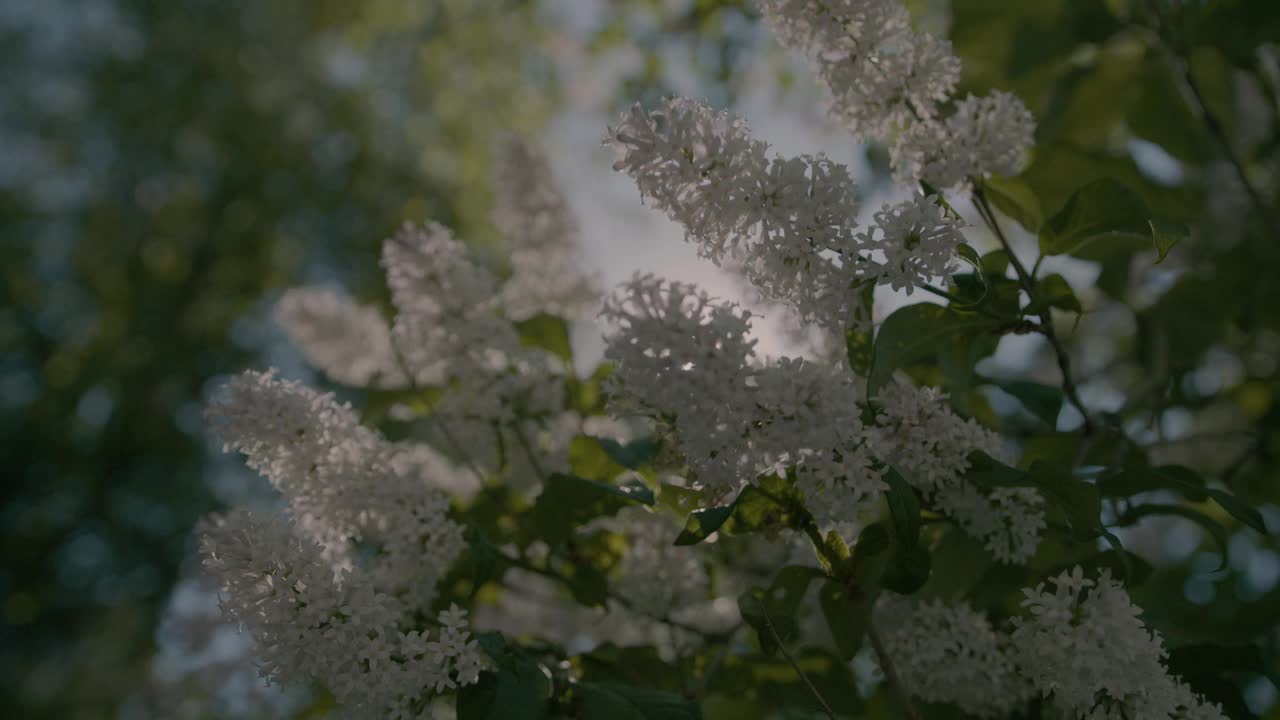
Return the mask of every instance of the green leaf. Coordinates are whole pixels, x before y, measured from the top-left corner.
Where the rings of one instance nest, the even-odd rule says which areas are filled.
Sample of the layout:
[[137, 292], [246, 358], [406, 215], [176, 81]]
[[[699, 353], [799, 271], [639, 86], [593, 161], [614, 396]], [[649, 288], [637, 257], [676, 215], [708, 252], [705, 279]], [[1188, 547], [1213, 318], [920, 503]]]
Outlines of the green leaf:
[[1037, 232], [1043, 223], [1043, 213], [1040, 202], [1032, 189], [1023, 181], [1013, 178], [994, 176], [983, 181], [983, 189], [987, 198], [996, 208], [1030, 232]]
[[625, 444], [609, 438], [592, 437], [610, 458], [620, 466], [633, 470], [637, 470], [655, 458], [660, 450], [660, 443], [654, 438], [644, 438]]
[[1027, 410], [1051, 428], [1055, 428], [1064, 400], [1063, 391], [1057, 387], [1028, 381], [983, 379], [983, 381], [996, 386], [1021, 402]]
[[514, 324], [523, 345], [540, 348], [558, 356], [571, 366], [573, 358], [568, 326], [564, 319], [554, 315], [541, 314]]
[[1149, 223], [1154, 244], [1157, 254], [1156, 264], [1162, 262], [1166, 257], [1168, 253], [1178, 242], [1189, 237], [1189, 229], [1186, 225], [1178, 223], [1164, 223], [1151, 220]]
[[702, 720], [702, 710], [696, 702], [676, 694], [644, 688], [639, 688], [612, 682], [599, 683], [581, 683], [575, 686], [575, 692], [579, 694], [580, 717], [586, 720]]
[[492, 578], [497, 569], [500, 556], [499, 552], [480, 531], [473, 527], [468, 527], [464, 536], [468, 544], [467, 551], [467, 561], [470, 566], [470, 578], [472, 585], [471, 592], [473, 596], [487, 582]]
[[787, 479], [769, 475], [757, 478], [756, 484], [746, 486], [734, 501], [727, 505], [700, 509], [692, 512], [686, 520], [685, 526], [675, 541], [675, 545], [692, 545], [702, 542], [713, 533], [723, 528], [725, 532], [733, 534], [753, 532], [793, 525], [799, 517], [798, 511], [803, 508], [803, 499], [798, 490]]
[[[875, 339], [872, 363], [868, 378], [868, 397], [873, 398], [881, 387], [891, 381], [894, 371], [945, 355], [958, 360], [952, 363], [958, 374], [951, 377], [949, 384], [955, 398], [966, 387], [972, 374], [972, 364], [981, 356], [994, 350], [996, 321], [984, 315], [962, 312], [934, 304], [922, 303], [899, 308], [884, 321]], [[990, 347], [980, 343], [981, 339], [990, 340]]]
[[541, 668], [534, 660], [517, 654], [505, 654], [500, 658], [494, 658], [498, 665], [497, 670], [482, 672], [477, 683], [463, 687], [459, 690], [457, 704], [457, 720], [541, 720], [547, 716], [547, 701], [551, 684]]
[[1082, 312], [1082, 305], [1076, 297], [1071, 287], [1060, 274], [1051, 274], [1041, 279], [1035, 286], [1035, 299], [1025, 308], [1024, 313], [1030, 315], [1042, 315], [1050, 308], [1056, 308], [1078, 314]]
[[1108, 496], [1129, 496], [1142, 492], [1160, 489], [1174, 489], [1182, 493], [1189, 500], [1200, 503], [1211, 498], [1224, 510], [1239, 521], [1265, 535], [1267, 531], [1264, 519], [1260, 512], [1243, 499], [1223, 490], [1207, 487], [1205, 481], [1193, 470], [1184, 466], [1166, 465], [1161, 467], [1129, 469], [1099, 480], [1099, 488]]
[[611, 515], [627, 505], [636, 504], [652, 505], [655, 499], [652, 491], [639, 482], [620, 485], [614, 485], [598, 482], [575, 476], [556, 473], [549, 477], [543, 491], [538, 497], [531, 511], [532, 525], [548, 545], [555, 547], [571, 537], [576, 528], [597, 517]]
[[1101, 532], [1101, 497], [1096, 485], [1073, 477], [1069, 469], [1060, 464], [1037, 461], [1028, 470], [1028, 477], [1033, 480], [1033, 485], [1052, 503], [1062, 510], [1076, 538], [1082, 540], [1096, 538]]
[[909, 549], [913, 549], [918, 545], [921, 525], [919, 501], [912, 487], [894, 467], [888, 467], [883, 475], [888, 487], [886, 496], [896, 535], [900, 544]]
[[913, 594], [927, 583], [932, 569], [932, 560], [928, 550], [919, 545], [909, 548], [898, 545], [894, 545], [881, 581], [883, 587], [893, 592], [905, 595]]
[[586, 607], [604, 607], [608, 598], [608, 580], [603, 572], [585, 563], [577, 563], [566, 567], [560, 571], [567, 579], [566, 585], [575, 601]]
[[[1150, 212], [1143, 198], [1126, 184], [1112, 178], [1103, 178], [1089, 183], [1072, 194], [1062, 209], [1051, 218], [1040, 231], [1040, 250], [1045, 255], [1077, 254], [1093, 243], [1137, 238], [1144, 241], [1151, 239]], [[1132, 245], [1114, 245], [1129, 250]]]
[[833, 639], [840, 653], [841, 659], [851, 660], [861, 647], [870, 618], [871, 604], [863, 594], [852, 598], [848, 590], [837, 581], [827, 580], [822, 585], [819, 592], [820, 605]]
[[684, 528], [673, 543], [678, 546], [694, 545], [701, 542], [718, 530], [728, 519], [736, 507], [736, 502], [729, 505], [700, 509], [691, 513], [687, 520]]
[[1205, 492], [1226, 511], [1235, 518], [1262, 534], [1268, 534], [1264, 519], [1259, 511], [1240, 498], [1227, 492], [1210, 488]]

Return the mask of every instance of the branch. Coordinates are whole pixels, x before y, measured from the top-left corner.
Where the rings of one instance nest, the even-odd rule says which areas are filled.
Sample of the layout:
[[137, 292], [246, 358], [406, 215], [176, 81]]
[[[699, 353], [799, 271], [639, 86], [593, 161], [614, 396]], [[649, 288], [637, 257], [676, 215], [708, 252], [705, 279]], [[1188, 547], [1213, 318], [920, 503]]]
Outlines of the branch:
[[766, 609], [764, 616], [766, 624], [775, 641], [780, 652], [796, 672], [816, 699], [830, 720], [837, 720], [837, 716], [792, 655], [787, 649], [773, 624]]
[[[1053, 349], [1062, 377], [1063, 390], [1068, 399], [1082, 415], [1085, 435], [1093, 434], [1093, 425], [1088, 412], [1080, 398], [1070, 367], [1070, 358], [1054, 329], [1051, 308], [1047, 307], [1039, 313], [1041, 320], [1038, 329], [1045, 337]], [[973, 196], [980, 215], [995, 235], [1007, 255], [1018, 277], [1019, 283], [1031, 301], [1035, 301], [1034, 278], [1015, 254], [994, 213], [990, 206], [980, 183], [977, 179], [971, 179], [974, 189]]]

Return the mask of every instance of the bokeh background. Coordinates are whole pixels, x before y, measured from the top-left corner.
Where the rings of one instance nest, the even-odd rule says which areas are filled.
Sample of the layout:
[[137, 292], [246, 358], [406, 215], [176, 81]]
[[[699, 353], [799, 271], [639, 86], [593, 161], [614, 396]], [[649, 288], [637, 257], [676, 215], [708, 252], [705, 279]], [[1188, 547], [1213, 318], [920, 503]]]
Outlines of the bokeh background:
[[[192, 560], [196, 519], [263, 489], [207, 439], [200, 410], [212, 386], [243, 367], [273, 365], [316, 382], [270, 321], [270, 302], [282, 288], [305, 283], [341, 286], [364, 299], [380, 298], [379, 242], [405, 220], [433, 219], [452, 226], [501, 267], [501, 242], [488, 220], [492, 152], [503, 133], [517, 132], [543, 143], [582, 225], [585, 259], [609, 285], [639, 269], [699, 282], [721, 295], [742, 297], [741, 281], [696, 260], [677, 228], [644, 208], [599, 145], [606, 123], [628, 104], [679, 92], [738, 110], [782, 153], [823, 152], [857, 169], [869, 207], [891, 192], [883, 148], [858, 146], [828, 123], [804, 66], [782, 55], [743, 0], [287, 0], [1, 0], [0, 5], [0, 658], [0, 707], [22, 718], [299, 717], [322, 712], [311, 698], [265, 689], [256, 681], [241, 638], [218, 621], [215, 602]], [[910, 3], [923, 24], [950, 35], [966, 64], [966, 87], [1015, 89], [1043, 119], [1028, 180], [1051, 213], [1083, 182], [1108, 174], [1132, 184], [1163, 217], [1196, 224], [1197, 237], [1154, 273], [1136, 253], [1104, 263], [1063, 260], [1050, 267], [1076, 284], [1089, 312], [1078, 339], [1086, 400], [1102, 409], [1125, 409], [1154, 367], [1124, 360], [1160, 348], [1160, 376], [1173, 386], [1153, 407], [1150, 441], [1166, 444], [1174, 459], [1217, 469], [1241, 455], [1234, 488], [1260, 505], [1273, 530], [1280, 528], [1273, 449], [1280, 446], [1274, 264], [1275, 236], [1249, 205], [1220, 145], [1185, 100], [1135, 2], [1123, 0], [924, 0]], [[1277, 177], [1280, 15], [1272, 1], [1177, 3], [1175, 38], [1241, 162], [1266, 191]], [[1232, 531], [1233, 567], [1217, 574], [1218, 550], [1193, 525], [1155, 524], [1133, 538], [1160, 567], [1150, 590], [1174, 597], [1159, 612], [1188, 635], [1239, 635], [1274, 651], [1280, 564], [1273, 538]], [[1034, 339], [1008, 338], [991, 367], [1035, 373], [1048, 358]], [[779, 311], [765, 313], [762, 348], [775, 352], [796, 342]], [[581, 366], [599, 357], [598, 331], [588, 323], [574, 330]], [[1250, 709], [1263, 714], [1276, 703], [1276, 687], [1262, 676], [1251, 686]], [[1207, 264], [1220, 270], [1198, 287], [1180, 281], [1184, 272]]]

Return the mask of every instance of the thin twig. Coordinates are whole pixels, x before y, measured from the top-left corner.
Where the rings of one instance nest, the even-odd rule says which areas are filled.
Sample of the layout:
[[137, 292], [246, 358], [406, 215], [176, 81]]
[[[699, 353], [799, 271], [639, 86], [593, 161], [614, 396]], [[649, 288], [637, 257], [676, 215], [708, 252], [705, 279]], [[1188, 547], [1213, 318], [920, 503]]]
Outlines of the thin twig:
[[767, 610], [764, 614], [765, 622], [777, 645], [779, 651], [797, 673], [821, 706], [827, 716], [832, 720], [838, 720], [836, 715], [822, 695], [787, 649], [773, 624]]
[[[1039, 312], [1041, 321], [1037, 329], [1046, 339], [1054, 351], [1061, 374], [1064, 393], [1081, 414], [1085, 434], [1092, 434], [1093, 426], [1088, 411], [1081, 400], [1070, 369], [1070, 358], [1054, 329], [1051, 309], [1047, 307]], [[980, 183], [975, 180], [973, 196], [980, 215], [990, 228], [1006, 253], [1018, 277], [1020, 285], [1033, 303], [1036, 298], [1034, 279], [1014, 252], [1010, 243], [988, 202]]]
[[[1280, 225], [1262, 194], [1249, 178], [1242, 159], [1236, 151], [1227, 135], [1226, 127], [1207, 102], [1186, 58], [1166, 39], [1164, 31], [1169, 25], [1157, 4], [1151, 3], [1151, 10], [1158, 25], [1153, 32], [1155, 42], [1169, 66], [1181, 96], [1191, 112], [1201, 122], [1220, 153], [1230, 166], [1273, 238], [1280, 230]], [[1174, 43], [1181, 44], [1177, 38], [1173, 38]]]

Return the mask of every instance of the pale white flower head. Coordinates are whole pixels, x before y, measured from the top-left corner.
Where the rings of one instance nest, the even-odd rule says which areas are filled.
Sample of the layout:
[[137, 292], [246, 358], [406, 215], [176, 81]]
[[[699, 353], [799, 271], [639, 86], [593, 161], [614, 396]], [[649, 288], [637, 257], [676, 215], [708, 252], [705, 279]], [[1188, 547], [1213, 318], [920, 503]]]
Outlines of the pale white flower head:
[[336, 580], [321, 555], [322, 549], [281, 516], [237, 511], [205, 523], [200, 543], [205, 567], [223, 588], [223, 614], [253, 635], [260, 669], [269, 680], [283, 684], [303, 684], [317, 680], [333, 693], [345, 713], [354, 716], [412, 717], [412, 708], [431, 693], [475, 682], [486, 660], [474, 640], [470, 640], [463, 614], [455, 607], [440, 615], [441, 630], [429, 641], [427, 631], [402, 632], [409, 607], [400, 599], [376, 590], [359, 569]]
[[915, 386], [900, 374], [892, 383], [880, 389], [876, 397], [878, 407], [876, 426], [868, 429], [869, 443], [877, 458], [899, 470], [912, 485], [971, 536], [983, 540], [986, 548], [999, 562], [1024, 562], [1034, 555], [1046, 524], [1043, 497], [1033, 488], [1003, 488], [987, 493], [963, 479], [970, 465], [968, 455], [977, 449], [994, 457], [1005, 458], [1006, 453], [999, 435], [976, 422], [956, 415], [946, 404], [946, 395], [936, 388]]
[[287, 290], [276, 303], [273, 314], [294, 345], [300, 349], [308, 362], [336, 382], [355, 387], [401, 388], [408, 386], [408, 380], [393, 348], [390, 327], [378, 308], [353, 302], [350, 298], [328, 289], [308, 287]]
[[503, 144], [497, 158], [493, 220], [507, 242], [510, 252], [512, 274], [501, 287], [502, 303], [506, 316], [517, 322], [542, 314], [571, 318], [578, 317], [597, 303], [600, 293], [594, 277], [582, 270], [577, 261], [579, 233], [577, 223], [543, 153], [519, 139], [512, 138]]
[[1029, 615], [1015, 618], [1012, 636], [1015, 657], [1021, 672], [1058, 710], [1070, 717], [1124, 717], [1140, 720], [1162, 720], [1187, 717], [1223, 717], [1220, 709], [1196, 697], [1182, 682], [1170, 676], [1161, 662], [1167, 655], [1160, 637], [1141, 623], [1139, 610], [1122, 587], [1104, 570], [1097, 580], [1086, 578], [1079, 566], [1050, 580], [1051, 590], [1044, 583], [1026, 590], [1023, 604]]
[[756, 340], [748, 338], [751, 314], [730, 303], [719, 302], [688, 284], [661, 280], [649, 275], [637, 275], [608, 298], [600, 315], [607, 327], [605, 358], [616, 365], [609, 381], [610, 402], [618, 411], [640, 411], [675, 425], [682, 450], [702, 485], [724, 492], [736, 487], [752, 477], [744, 440], [747, 418], [739, 410], [747, 399], [747, 383]]
[[890, 151], [897, 178], [905, 183], [924, 180], [941, 189], [963, 185], [970, 179], [992, 175], [1017, 175], [1024, 167], [1030, 147], [1034, 144], [1035, 120], [1023, 102], [1015, 94], [997, 90], [985, 96], [967, 96], [957, 102], [953, 113], [944, 120], [915, 123], [900, 134]]
[[882, 629], [885, 648], [903, 684], [912, 695], [927, 702], [953, 703], [968, 715], [987, 718], [1005, 717], [1024, 706], [1036, 694], [1029, 682], [1018, 674], [1008, 636], [995, 629], [987, 618], [966, 605], [947, 606], [938, 601], [918, 601], [885, 592], [875, 607], [874, 620]]
[[907, 9], [895, 0], [761, 0], [765, 17], [783, 46], [809, 56], [828, 96], [832, 114], [857, 137], [864, 140], [882, 136], [896, 127], [934, 116], [938, 103], [947, 100], [959, 79], [961, 64], [952, 52], [950, 43], [923, 32], [913, 31]]
[[928, 284], [931, 280], [954, 272], [957, 248], [965, 241], [960, 229], [964, 222], [943, 207], [938, 196], [916, 196], [894, 205], [885, 204], [874, 216], [873, 223], [862, 233], [862, 244], [876, 248], [884, 254], [885, 262], [878, 268], [877, 283], [890, 285], [894, 290], [904, 290], [908, 296], [919, 286]]

